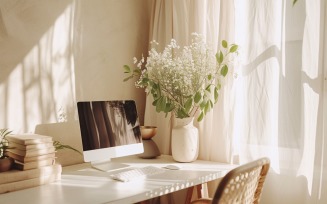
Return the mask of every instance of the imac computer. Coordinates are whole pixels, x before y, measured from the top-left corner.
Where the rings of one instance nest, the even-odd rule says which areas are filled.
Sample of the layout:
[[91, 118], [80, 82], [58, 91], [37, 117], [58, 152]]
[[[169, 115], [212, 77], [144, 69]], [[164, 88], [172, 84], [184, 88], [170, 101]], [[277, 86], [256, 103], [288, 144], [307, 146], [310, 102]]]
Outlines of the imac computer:
[[143, 153], [144, 150], [142, 140], [139, 121], [135, 101], [131, 100], [113, 100], [109, 101], [83, 101], [77, 102], [77, 106], [83, 149], [84, 162], [91, 162], [92, 167], [103, 171], [107, 171], [121, 168], [127, 166], [119, 163], [112, 162], [111, 158], [133, 155]]

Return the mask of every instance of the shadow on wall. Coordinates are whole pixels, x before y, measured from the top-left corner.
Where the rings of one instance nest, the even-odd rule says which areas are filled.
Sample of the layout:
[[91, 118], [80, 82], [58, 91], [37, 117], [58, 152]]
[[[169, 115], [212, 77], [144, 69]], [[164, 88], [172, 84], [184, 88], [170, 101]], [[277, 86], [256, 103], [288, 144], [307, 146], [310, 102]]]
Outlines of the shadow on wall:
[[[39, 56], [43, 55], [39, 52], [45, 52], [48, 50], [42, 48], [42, 43], [40, 39], [45, 38], [46, 44], [51, 48], [54, 42], [54, 38], [55, 31], [54, 26], [59, 16], [61, 16], [67, 7], [73, 3], [73, 0], [55, 1], [35, 1], [31, 2], [25, 1], [18, 1], [4, 0], [0, 2], [0, 48], [1, 58], [0, 62], [1, 66], [1, 70], [0, 81], [7, 79], [11, 72], [15, 69], [17, 65], [27, 63], [28, 59], [25, 58], [34, 50], [38, 52]], [[51, 13], [49, 11], [51, 7]]]
[[[123, 82], [123, 73], [121, 67], [130, 61], [135, 54], [147, 52], [149, 18], [147, 14], [151, 0], [130, 1], [132, 0], [116, 1], [101, 0], [97, 1], [55, 0], [46, 1], [38, 0], [30, 1], [24, 0], [20, 1], [0, 0], [0, 96], [0, 127], [5, 127], [18, 132], [32, 132], [37, 124], [62, 122], [76, 120], [76, 100], [90, 100], [107, 98], [114, 99], [135, 99], [138, 103], [139, 112], [141, 123], [143, 119], [145, 94], [143, 90], [136, 90], [133, 83], [128, 84]], [[60, 120], [59, 110], [72, 116], [66, 120]], [[125, 15], [120, 15], [124, 10]]]
[[0, 122], [1, 126], [6, 127], [18, 132], [31, 132], [38, 123], [54, 121], [58, 121], [56, 115], [60, 108], [68, 109], [73, 106], [74, 96], [74, 79], [72, 69], [72, 64], [71, 39], [74, 5], [72, 0], [56, 1], [12, 1], [4, 0], [0, 2], [0, 68], [0, 92], [1, 96], [0, 103]]
[[[83, 152], [81, 138], [78, 120], [73, 122], [54, 123], [50, 124], [41, 124], [37, 125], [35, 129], [35, 133], [38, 134], [52, 136], [54, 140], [58, 141], [63, 144], [68, 145], [80, 151], [81, 152]], [[71, 165], [75, 164], [82, 163], [84, 162], [83, 157], [82, 155], [74, 151], [68, 149], [64, 149], [57, 152], [56, 153], [56, 162], [61, 164], [63, 166]]]

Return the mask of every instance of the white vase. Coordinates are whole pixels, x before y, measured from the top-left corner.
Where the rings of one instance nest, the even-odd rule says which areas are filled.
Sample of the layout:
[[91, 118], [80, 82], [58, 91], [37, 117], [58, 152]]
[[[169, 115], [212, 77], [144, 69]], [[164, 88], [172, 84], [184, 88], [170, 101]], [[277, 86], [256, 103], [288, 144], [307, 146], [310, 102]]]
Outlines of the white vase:
[[191, 162], [196, 160], [198, 156], [199, 142], [199, 137], [198, 130], [193, 124], [194, 117], [191, 117], [187, 118], [182, 118], [184, 119], [175, 118], [175, 125], [172, 130], [172, 139], [171, 143], [172, 151], [172, 155], [174, 160], [180, 162]]

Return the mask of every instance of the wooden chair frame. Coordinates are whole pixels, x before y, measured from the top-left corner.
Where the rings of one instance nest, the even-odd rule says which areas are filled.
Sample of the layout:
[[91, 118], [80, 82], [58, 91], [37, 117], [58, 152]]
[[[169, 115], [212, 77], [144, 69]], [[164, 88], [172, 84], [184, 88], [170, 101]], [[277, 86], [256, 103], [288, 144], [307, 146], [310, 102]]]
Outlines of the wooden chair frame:
[[242, 165], [232, 170], [225, 175], [222, 179], [218, 186], [214, 196], [212, 200], [204, 199], [199, 199], [192, 202], [193, 203], [202, 203], [225, 204], [258, 204], [260, 200], [261, 195], [264, 182], [265, 182], [266, 176], [270, 167], [270, 161], [268, 157], [264, 157], [257, 160]]

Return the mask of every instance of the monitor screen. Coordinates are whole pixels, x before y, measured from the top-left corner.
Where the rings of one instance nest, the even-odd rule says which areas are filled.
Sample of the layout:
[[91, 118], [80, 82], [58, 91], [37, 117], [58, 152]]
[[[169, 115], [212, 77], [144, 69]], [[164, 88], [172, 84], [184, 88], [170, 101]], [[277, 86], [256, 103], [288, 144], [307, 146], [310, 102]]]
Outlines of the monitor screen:
[[103, 163], [108, 161], [112, 158], [142, 153], [144, 151], [143, 148], [141, 133], [135, 101], [131, 100], [117, 100], [113, 101], [81, 101], [77, 103], [80, 128], [82, 140], [84, 161], [96, 163]]

